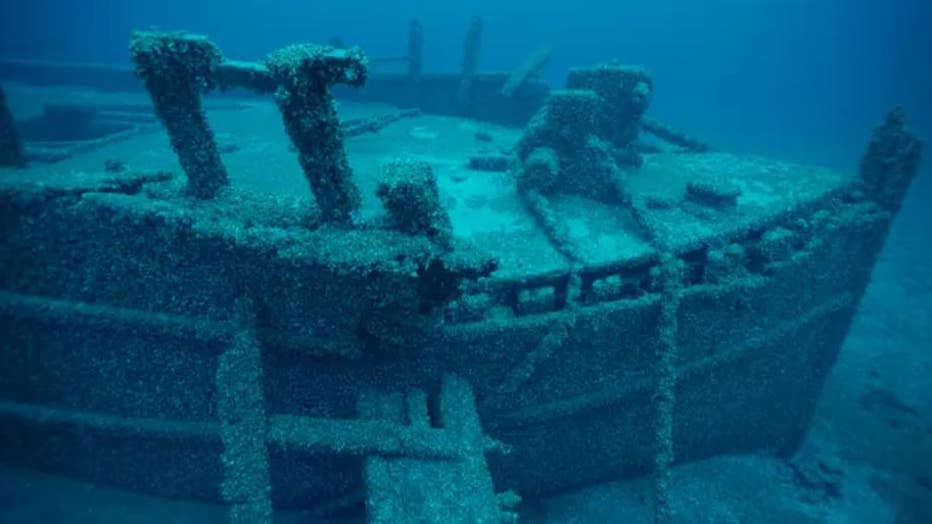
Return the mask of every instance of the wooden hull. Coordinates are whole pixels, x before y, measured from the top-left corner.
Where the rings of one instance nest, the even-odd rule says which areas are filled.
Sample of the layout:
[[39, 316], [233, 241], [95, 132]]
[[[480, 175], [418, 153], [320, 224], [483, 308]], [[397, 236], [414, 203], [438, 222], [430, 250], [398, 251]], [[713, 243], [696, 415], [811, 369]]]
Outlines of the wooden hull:
[[[118, 193], [95, 201], [46, 200], [42, 206], [18, 193], [4, 196], [14, 211], [4, 221], [3, 255], [8, 268], [0, 300], [0, 368], [0, 460], [159, 495], [220, 501], [223, 476], [216, 373], [218, 359], [240, 328], [224, 310], [229, 275], [246, 274], [268, 260], [239, 251], [218, 256], [218, 248], [261, 253], [250, 244], [224, 245], [218, 235], [190, 235], [190, 226], [162, 222], [156, 231]], [[337, 506], [363, 500], [362, 462], [373, 451], [368, 443], [336, 454], [331, 447], [302, 444], [302, 435], [289, 435], [288, 416], [311, 417], [322, 425], [354, 419], [357, 399], [368, 391], [437, 390], [442, 374], [454, 372], [472, 384], [484, 429], [509, 450], [487, 456], [496, 487], [534, 496], [604, 479], [646, 473], [652, 461], [652, 356], [657, 337], [660, 295], [647, 287], [635, 296], [624, 295], [551, 311], [397, 331], [404, 344], [354, 348], [312, 329], [286, 330], [305, 314], [331, 320], [343, 312], [322, 310], [315, 270], [332, 285], [343, 273], [299, 260], [287, 267], [305, 277], [299, 298], [274, 286], [291, 286], [289, 278], [261, 280], [272, 314], [258, 332], [262, 345], [272, 498], [279, 507]], [[760, 258], [761, 230], [736, 240], [750, 253], [746, 266], [715, 282], [702, 260], [694, 270], [704, 275], [684, 290], [679, 312], [679, 352], [675, 441], [678, 460], [765, 449], [779, 453], [791, 452], [804, 434], [820, 390], [842, 342], [893, 215], [868, 200], [852, 200], [842, 187], [836, 194], [779, 222], [794, 234], [783, 250]], [[133, 259], [128, 253], [151, 240], [146, 232], [158, 231], [160, 245]], [[191, 264], [170, 258], [173, 250], [205, 257]], [[125, 264], [117, 274], [147, 276], [107, 281], [114, 264]], [[377, 278], [397, 285], [397, 275], [388, 270]], [[333, 423], [333, 431], [352, 432], [354, 427]], [[338, 284], [354, 285], [351, 276]]]

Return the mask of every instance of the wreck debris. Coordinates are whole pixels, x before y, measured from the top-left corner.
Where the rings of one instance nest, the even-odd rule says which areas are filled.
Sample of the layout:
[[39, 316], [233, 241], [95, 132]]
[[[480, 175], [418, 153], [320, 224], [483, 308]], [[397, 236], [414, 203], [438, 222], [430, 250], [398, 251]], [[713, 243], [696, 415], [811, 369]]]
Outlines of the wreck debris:
[[641, 129], [663, 140], [681, 148], [685, 152], [699, 153], [713, 150], [713, 148], [708, 144], [685, 134], [661, 123], [651, 119], [643, 118], [639, 121]]
[[901, 108], [897, 107], [889, 112], [884, 123], [874, 129], [871, 140], [860, 161], [859, 176], [865, 192], [869, 193], [881, 203], [888, 206], [898, 206], [909, 186], [909, 181], [916, 175], [921, 155], [922, 143], [907, 127], [905, 113]]
[[448, 249], [452, 247], [452, 227], [448, 214], [441, 204], [435, 175], [429, 164], [423, 161], [398, 159], [384, 165], [384, 179], [377, 188], [377, 193], [398, 228], [406, 233], [414, 235], [422, 234], [443, 248]]
[[187, 192], [199, 198], [212, 199], [220, 189], [228, 184], [228, 177], [219, 155], [212, 131], [209, 127], [201, 103], [200, 94], [216, 86], [215, 73], [223, 57], [218, 48], [204, 37], [185, 33], [134, 32], [130, 48], [136, 75], [143, 80], [149, 92], [157, 115], [169, 134], [171, 144], [188, 178]]
[[598, 135], [612, 144], [613, 148], [622, 149], [632, 147], [637, 138], [640, 121], [650, 102], [653, 90], [653, 82], [647, 72], [639, 67], [603, 64], [595, 67], [571, 69], [567, 81], [567, 89], [585, 89], [594, 91], [600, 100], [597, 116]]
[[551, 192], [557, 188], [568, 193], [578, 194], [601, 201], [618, 202], [621, 198], [616, 180], [617, 167], [609, 144], [598, 135], [598, 121], [602, 103], [596, 92], [589, 90], [563, 90], [554, 92], [528, 125], [517, 149], [519, 159], [524, 163], [518, 173], [519, 185], [526, 189], [535, 189], [543, 193]]
[[0, 87], [0, 167], [14, 167], [23, 168], [27, 166], [27, 163], [23, 148], [15, 128], [15, 122], [7, 104], [6, 95], [1, 85]]
[[539, 76], [541, 72], [549, 62], [552, 54], [552, 49], [549, 47], [544, 47], [536, 51], [519, 67], [510, 74], [500, 92], [504, 97], [511, 97], [524, 86], [533, 78]]
[[511, 166], [512, 162], [512, 158], [503, 154], [477, 154], [470, 156], [468, 165], [470, 169], [478, 171], [507, 172]]
[[443, 376], [441, 388], [436, 400], [436, 416], [442, 429], [432, 429], [428, 395], [422, 390], [412, 390], [405, 394], [371, 394], [362, 396], [357, 403], [360, 419], [376, 423], [397, 425], [426, 436], [443, 436], [454, 452], [450, 457], [416, 457], [411, 454], [396, 456], [373, 454], [365, 459], [364, 471], [367, 521], [373, 524], [392, 524], [402, 522], [472, 522], [491, 523], [514, 522], [517, 516], [511, 510], [521, 499], [512, 491], [497, 493], [485, 457], [486, 452], [497, 449], [501, 446], [484, 434], [477, 411], [473, 391], [468, 382], [454, 375]]
[[691, 180], [687, 182], [686, 191], [686, 198], [693, 202], [704, 206], [721, 209], [735, 206], [741, 193], [740, 187], [726, 180], [705, 181]]
[[483, 25], [483, 21], [481, 17], [476, 16], [471, 18], [464, 43], [458, 99], [459, 107], [462, 115], [469, 116], [471, 110], [474, 80], [477, 72]]
[[376, 133], [393, 123], [406, 118], [415, 118], [421, 116], [421, 109], [406, 109], [387, 114], [365, 118], [361, 118], [342, 121], [340, 124], [343, 130], [345, 139], [369, 133]]
[[271, 54], [265, 61], [272, 77], [278, 82], [275, 98], [284, 119], [286, 129], [299, 154], [299, 161], [312, 189], [324, 221], [345, 224], [350, 222], [352, 212], [358, 208], [360, 200], [358, 190], [351, 179], [352, 174], [343, 147], [343, 137], [330, 89], [334, 84], [341, 83], [356, 86], [364, 85], [367, 75], [367, 60], [359, 48], [345, 50], [310, 44], [300, 44], [286, 47]]
[[109, 158], [104, 161], [104, 171], [108, 173], [121, 173], [127, 171], [127, 167], [125, 163], [118, 159], [113, 158]]

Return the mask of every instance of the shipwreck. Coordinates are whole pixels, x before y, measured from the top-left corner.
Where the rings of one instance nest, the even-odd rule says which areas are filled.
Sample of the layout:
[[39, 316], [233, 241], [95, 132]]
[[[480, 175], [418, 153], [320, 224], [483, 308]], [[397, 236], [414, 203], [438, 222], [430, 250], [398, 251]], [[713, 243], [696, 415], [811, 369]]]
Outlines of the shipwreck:
[[[789, 455], [799, 443], [897, 211], [919, 164], [921, 144], [895, 109], [874, 132], [855, 174], [724, 152], [646, 118], [654, 81], [642, 68], [612, 64], [573, 69], [564, 88], [551, 91], [537, 76], [549, 52], [542, 49], [510, 74], [482, 74], [476, 69], [482, 24], [471, 23], [460, 75], [431, 75], [421, 71], [421, 26], [412, 24], [402, 72], [377, 76], [363, 51], [339, 45], [295, 45], [273, 52], [262, 62], [229, 61], [208, 38], [181, 33], [137, 33], [130, 47], [136, 79], [107, 70], [90, 78], [134, 86], [131, 101], [90, 108], [50, 103], [41, 119], [63, 115], [102, 132], [91, 138], [33, 139], [42, 122], [16, 122], [0, 96], [0, 101], [0, 292], [0, 461], [153, 494], [228, 503], [232, 522], [268, 522], [278, 509], [311, 508], [322, 513], [363, 509], [369, 522], [498, 522], [514, 518], [516, 502], [607, 479], [654, 473], [657, 521], [668, 519], [665, 485], [672, 462], [760, 449]], [[6, 63], [0, 66], [8, 81], [22, 81], [39, 69], [76, 78], [74, 71], [51, 64]], [[297, 190], [264, 192], [241, 182], [245, 172], [261, 182], [291, 177]], [[252, 97], [206, 99], [207, 92], [248, 89]], [[254, 147], [228, 147], [221, 141], [249, 134]], [[335, 104], [335, 96], [361, 110], [350, 119]]]

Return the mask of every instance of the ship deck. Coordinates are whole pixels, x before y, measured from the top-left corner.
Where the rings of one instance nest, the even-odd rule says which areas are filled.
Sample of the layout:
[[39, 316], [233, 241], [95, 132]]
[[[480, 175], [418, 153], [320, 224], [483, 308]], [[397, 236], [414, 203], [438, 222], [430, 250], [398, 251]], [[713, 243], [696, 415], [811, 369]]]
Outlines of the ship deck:
[[[571, 195], [554, 195], [549, 203], [554, 219], [566, 231], [566, 239], [586, 267], [632, 265], [652, 259], [657, 254], [652, 242], [670, 240], [661, 247], [681, 253], [697, 249], [713, 240], [719, 244], [739, 239], [807, 203], [817, 202], [848, 184], [851, 174], [770, 159], [724, 153], [686, 154], [663, 152], [646, 155], [644, 167], [626, 177], [633, 199], [645, 201], [642, 224], [637, 222], [626, 209]], [[495, 279], [510, 280], [568, 272], [571, 262], [541, 227], [519, 194], [509, 164], [510, 154], [523, 130], [463, 118], [422, 114], [383, 103], [339, 102], [338, 111], [345, 128], [347, 156], [362, 197], [361, 221], [377, 221], [385, 212], [376, 194], [384, 163], [401, 157], [426, 161], [436, 174], [442, 204], [451, 217], [454, 237], [499, 261]], [[8, 96], [17, 120], [29, 123], [23, 137], [27, 148], [56, 162], [37, 162], [8, 178], [56, 184], [69, 173], [101, 172], [108, 161], [118, 161], [132, 171], [167, 171], [174, 175], [176, 186], [185, 177], [162, 126], [154, 119], [146, 93], [109, 93], [81, 88], [23, 86], [9, 83]], [[283, 127], [280, 113], [270, 97], [224, 95], [205, 96], [205, 108], [236, 195], [217, 205], [236, 206], [251, 198], [286, 197], [291, 207], [313, 209], [311, 193]], [[708, 187], [738, 188], [737, 204], [725, 210], [683, 202], [688, 182], [698, 182]], [[80, 122], [82, 111], [94, 113], [107, 129], [94, 129]], [[86, 132], [97, 132], [93, 138], [73, 139]]]

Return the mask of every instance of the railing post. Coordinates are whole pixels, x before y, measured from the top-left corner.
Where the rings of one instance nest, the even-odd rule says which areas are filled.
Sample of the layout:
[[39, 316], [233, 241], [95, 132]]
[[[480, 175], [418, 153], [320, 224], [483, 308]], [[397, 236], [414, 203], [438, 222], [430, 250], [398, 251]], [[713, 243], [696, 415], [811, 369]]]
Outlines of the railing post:
[[15, 128], [15, 122], [7, 104], [5, 93], [0, 85], [0, 167], [14, 167], [23, 168], [27, 166], [27, 162], [25, 156], [22, 146]]
[[674, 449], [674, 439], [678, 346], [678, 319], [683, 273], [683, 263], [671, 253], [663, 253], [661, 257], [661, 264], [656, 275], [661, 290], [660, 313], [658, 323], [658, 342], [656, 346], [653, 401], [654, 406], [654, 464], [653, 519], [654, 524], [671, 524], [673, 520], [673, 512], [671, 502], [672, 469], [675, 458]]
[[421, 22], [416, 19], [412, 19], [409, 29], [408, 42], [408, 79], [411, 86], [416, 86], [420, 81], [422, 73], [423, 45], [423, 30]]
[[458, 98], [460, 113], [464, 116], [468, 116], [471, 112], [474, 80], [478, 66], [479, 54], [481, 43], [481, 38], [483, 27], [483, 21], [481, 17], [476, 16], [471, 19], [464, 42], [463, 55], [461, 66], [461, 77]]

